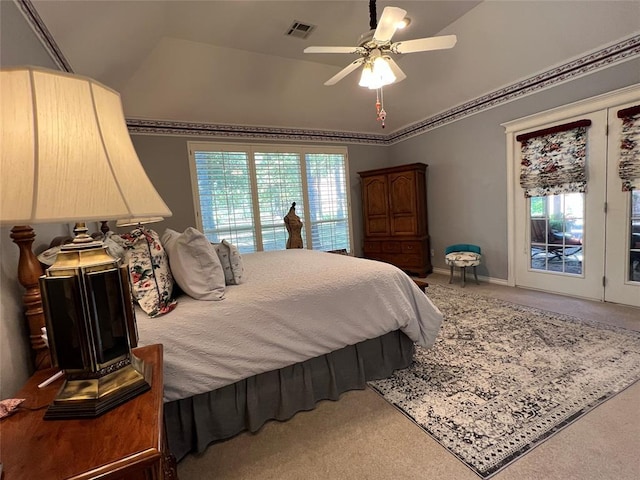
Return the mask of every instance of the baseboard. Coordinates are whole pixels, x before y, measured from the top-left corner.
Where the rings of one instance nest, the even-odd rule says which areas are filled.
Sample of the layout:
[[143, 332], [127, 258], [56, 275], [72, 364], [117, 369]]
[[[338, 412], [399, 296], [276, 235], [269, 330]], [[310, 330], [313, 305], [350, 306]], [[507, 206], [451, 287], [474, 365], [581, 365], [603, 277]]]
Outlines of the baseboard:
[[[490, 277], [486, 276], [478, 275], [478, 280], [493, 284], [505, 286], [509, 286], [506, 279], [502, 279]], [[450, 270], [447, 268], [441, 268], [433, 267], [433, 273], [441, 274], [448, 277], [450, 274]], [[456, 269], [456, 273], [454, 273], [454, 281], [456, 274], [460, 275]], [[469, 277], [466, 278], [469, 279]]]

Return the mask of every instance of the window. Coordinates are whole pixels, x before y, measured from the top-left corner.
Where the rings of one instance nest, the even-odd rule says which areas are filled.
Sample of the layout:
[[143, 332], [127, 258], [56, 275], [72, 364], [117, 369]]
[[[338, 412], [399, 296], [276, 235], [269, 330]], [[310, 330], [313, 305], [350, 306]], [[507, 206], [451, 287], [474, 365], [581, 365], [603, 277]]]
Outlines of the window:
[[319, 147], [201, 143], [189, 142], [191, 172], [196, 210], [200, 228], [210, 241], [218, 243], [224, 238], [237, 245], [241, 253], [285, 249], [287, 234], [284, 219], [292, 203], [296, 203], [296, 213], [304, 223], [302, 234], [305, 247], [317, 250], [351, 249], [351, 232], [348, 181], [347, 150], [343, 147]]

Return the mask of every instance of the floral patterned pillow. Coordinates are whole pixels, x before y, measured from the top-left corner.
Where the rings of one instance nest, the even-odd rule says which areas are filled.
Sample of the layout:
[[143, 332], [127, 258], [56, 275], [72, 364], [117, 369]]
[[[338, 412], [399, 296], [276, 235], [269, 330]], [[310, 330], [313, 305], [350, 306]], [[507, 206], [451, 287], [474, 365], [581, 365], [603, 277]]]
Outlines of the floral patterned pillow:
[[221, 243], [214, 245], [224, 271], [225, 279], [225, 283], [228, 285], [240, 285], [246, 278], [244, 272], [244, 270], [242, 258], [236, 246], [223, 239]]
[[145, 228], [136, 228], [130, 232], [121, 235], [125, 249], [125, 263], [128, 263], [132, 293], [133, 297], [144, 311], [152, 318], [169, 312], [178, 305], [172, 294], [174, 281], [170, 270], [168, 258], [156, 232]]

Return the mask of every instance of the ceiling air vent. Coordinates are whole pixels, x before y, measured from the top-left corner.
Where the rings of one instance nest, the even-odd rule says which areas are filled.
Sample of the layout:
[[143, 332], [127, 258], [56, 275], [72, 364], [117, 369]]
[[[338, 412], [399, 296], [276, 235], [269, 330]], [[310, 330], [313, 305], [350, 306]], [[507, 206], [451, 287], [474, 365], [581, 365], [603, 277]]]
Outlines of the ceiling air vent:
[[313, 25], [303, 23], [296, 20], [292, 24], [289, 28], [286, 33], [287, 36], [290, 36], [304, 39], [308, 37], [315, 28], [315, 26]]

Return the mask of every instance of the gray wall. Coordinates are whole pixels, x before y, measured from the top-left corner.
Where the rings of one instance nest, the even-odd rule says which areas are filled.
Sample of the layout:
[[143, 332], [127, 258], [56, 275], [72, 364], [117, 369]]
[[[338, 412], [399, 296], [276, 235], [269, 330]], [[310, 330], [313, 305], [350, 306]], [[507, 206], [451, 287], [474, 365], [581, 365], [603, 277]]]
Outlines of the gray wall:
[[483, 250], [483, 263], [478, 269], [478, 273], [495, 279], [507, 279], [507, 208], [506, 137], [502, 123], [627, 86], [640, 83], [640, 59], [636, 59], [520, 99], [436, 129], [390, 147], [390, 163], [395, 164], [422, 162], [428, 164], [428, 205], [431, 248], [436, 251], [432, 262], [435, 268], [447, 268], [444, 262], [444, 250], [447, 245], [458, 243], [475, 243]]

